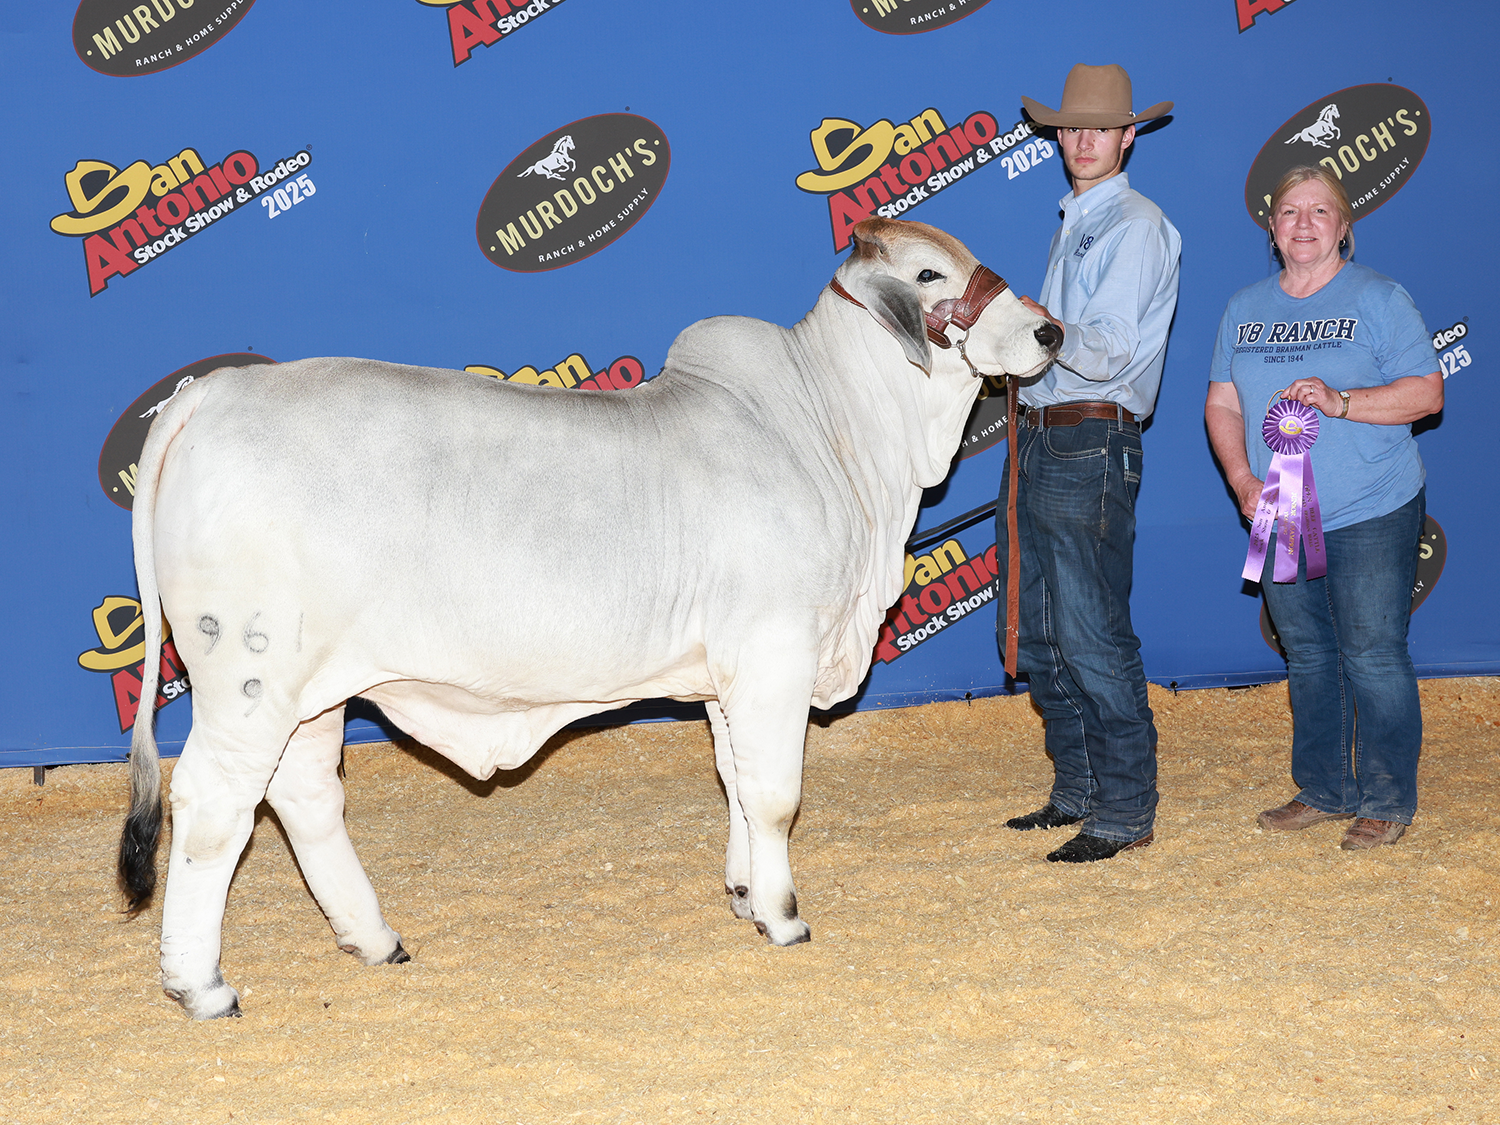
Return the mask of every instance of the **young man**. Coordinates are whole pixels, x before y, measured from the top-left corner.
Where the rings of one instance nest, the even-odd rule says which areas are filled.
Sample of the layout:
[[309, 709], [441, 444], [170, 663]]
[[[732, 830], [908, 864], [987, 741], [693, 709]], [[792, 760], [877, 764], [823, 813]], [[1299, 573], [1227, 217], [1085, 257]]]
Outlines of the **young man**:
[[[1040, 305], [1027, 304], [1062, 327], [1065, 336], [1057, 360], [1035, 382], [1021, 386], [1015, 457], [1019, 470], [1016, 516], [1020, 554], [1018, 670], [1046, 721], [1045, 745], [1054, 759], [1055, 781], [1045, 807], [1006, 822], [1021, 831], [1081, 824], [1080, 833], [1046, 856], [1050, 861], [1091, 862], [1152, 843], [1157, 796], [1154, 722], [1129, 609], [1135, 526], [1134, 510], [1142, 466], [1140, 426], [1154, 407], [1177, 293], [1181, 237], [1159, 208], [1130, 188], [1123, 164], [1137, 125], [1169, 113], [1173, 103], [1164, 101], [1139, 114], [1131, 112], [1131, 82], [1123, 67], [1079, 65], [1069, 72], [1059, 111], [1022, 97], [1027, 113], [1040, 125], [1053, 126], [1074, 191], [1062, 200], [1063, 225], [1052, 241]], [[1009, 547], [1005, 515], [997, 520], [1002, 557]], [[1006, 608], [1002, 600], [1000, 630], [1003, 644]]]

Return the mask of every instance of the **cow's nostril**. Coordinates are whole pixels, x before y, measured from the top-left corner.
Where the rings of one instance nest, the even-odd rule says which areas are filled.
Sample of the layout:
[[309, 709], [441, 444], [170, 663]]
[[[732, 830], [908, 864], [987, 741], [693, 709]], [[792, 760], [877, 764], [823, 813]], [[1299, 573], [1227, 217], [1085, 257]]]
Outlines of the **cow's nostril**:
[[1045, 348], [1054, 349], [1060, 345], [1062, 336], [1058, 328], [1050, 322], [1046, 322], [1035, 330], [1034, 335], [1038, 342]]

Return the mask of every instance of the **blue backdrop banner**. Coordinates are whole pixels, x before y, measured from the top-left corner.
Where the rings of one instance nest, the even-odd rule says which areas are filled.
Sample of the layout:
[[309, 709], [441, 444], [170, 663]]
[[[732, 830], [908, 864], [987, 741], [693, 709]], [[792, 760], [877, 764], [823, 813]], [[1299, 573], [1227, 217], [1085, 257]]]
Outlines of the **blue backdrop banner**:
[[[1456, 188], [1494, 181], [1496, 146], [1473, 142], [1475, 107], [1494, 103], [1497, 84], [1480, 0], [1453, 0], [1437, 28], [1406, 0], [1169, 0], [1146, 6], [1074, 0], [1066, 23], [1010, 0], [807, 0], [746, 5], [586, 0], [391, 0], [378, 6], [257, 0], [86, 0], [8, 9], [0, 41], [8, 179], [0, 209], [9, 237], [3, 277], [5, 526], [0, 766], [120, 760], [137, 716], [145, 647], [129, 538], [136, 460], [149, 420], [178, 389], [216, 367], [342, 354], [456, 369], [578, 393], [640, 385], [658, 370], [677, 332], [700, 318], [731, 312], [790, 326], [812, 306], [846, 251], [853, 224], [873, 214], [926, 221], [956, 235], [1019, 292], [1037, 293], [1067, 181], [1054, 143], [1023, 116], [1021, 95], [1055, 106], [1072, 64], [1121, 62], [1132, 74], [1137, 108], [1171, 99], [1173, 114], [1142, 129], [1128, 162], [1131, 184], [1161, 206], [1183, 235], [1181, 290], [1159, 402], [1145, 432], [1133, 609], [1149, 679], [1175, 688], [1243, 684], [1284, 676], [1255, 588], [1239, 579], [1248, 533], [1210, 453], [1201, 416], [1213, 338], [1228, 296], [1274, 269], [1263, 228], [1269, 185], [1290, 164], [1319, 162], [1339, 173], [1357, 209], [1358, 260], [1404, 284], [1432, 331], [1447, 384], [1447, 409], [1418, 425], [1430, 511], [1410, 643], [1421, 676], [1500, 673], [1497, 486], [1482, 391], [1493, 365], [1482, 297], [1498, 236], [1484, 221], [1456, 223]], [[889, 706], [1010, 691], [994, 641], [999, 575], [992, 513], [1006, 451], [997, 398], [980, 402], [949, 480], [926, 494], [907, 562], [908, 586], [889, 616], [855, 707]], [[191, 678], [170, 641], [162, 652], [159, 732], [165, 750], [181, 746], [190, 721]], [[531, 614], [527, 574], [495, 574], [490, 595]], [[385, 737], [370, 712], [350, 718], [350, 738]], [[527, 479], [517, 486], [566, 493], [588, 481]], [[682, 709], [642, 704], [626, 717], [680, 714]]]

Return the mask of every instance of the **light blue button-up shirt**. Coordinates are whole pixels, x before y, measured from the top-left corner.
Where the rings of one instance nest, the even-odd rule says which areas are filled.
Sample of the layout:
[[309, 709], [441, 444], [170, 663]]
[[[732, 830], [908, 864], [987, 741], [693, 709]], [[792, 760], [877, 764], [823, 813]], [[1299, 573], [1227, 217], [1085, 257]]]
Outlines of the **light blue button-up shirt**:
[[1021, 385], [1020, 401], [1034, 407], [1080, 401], [1113, 401], [1143, 419], [1153, 411], [1163, 369], [1168, 332], [1177, 299], [1181, 242], [1179, 233], [1157, 206], [1131, 188], [1123, 171], [1079, 196], [1067, 195], [1060, 201], [1064, 222], [1052, 241], [1040, 303], [1065, 326], [1064, 342], [1056, 360], [1036, 381]]

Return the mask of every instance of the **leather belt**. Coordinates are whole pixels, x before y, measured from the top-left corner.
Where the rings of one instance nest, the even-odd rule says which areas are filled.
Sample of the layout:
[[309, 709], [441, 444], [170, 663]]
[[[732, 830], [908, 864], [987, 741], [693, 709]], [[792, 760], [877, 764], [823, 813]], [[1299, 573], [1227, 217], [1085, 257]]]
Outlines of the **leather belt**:
[[1036, 408], [1025, 408], [1023, 414], [1026, 424], [1033, 427], [1076, 426], [1085, 418], [1104, 419], [1135, 423], [1137, 419], [1133, 413], [1114, 403], [1104, 402], [1072, 402]]

